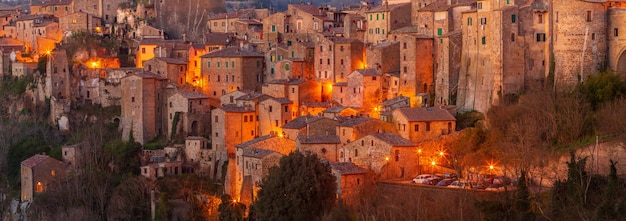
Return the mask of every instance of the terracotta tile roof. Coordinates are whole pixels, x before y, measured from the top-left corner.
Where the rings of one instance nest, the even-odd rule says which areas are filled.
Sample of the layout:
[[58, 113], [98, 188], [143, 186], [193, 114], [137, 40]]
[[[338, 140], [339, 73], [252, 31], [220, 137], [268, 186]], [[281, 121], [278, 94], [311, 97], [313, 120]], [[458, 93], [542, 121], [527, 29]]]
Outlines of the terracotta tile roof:
[[230, 44], [233, 40], [233, 38], [232, 34], [226, 33], [216, 33], [212, 32], [210, 33], [206, 33], [205, 36], [205, 44], [210, 45], [226, 45]]
[[375, 69], [356, 69], [355, 72], [357, 72], [364, 76], [381, 76], [382, 74], [381, 72]]
[[308, 136], [299, 134], [298, 138], [301, 144], [340, 144], [341, 142], [338, 136], [336, 135], [320, 135]]
[[16, 8], [17, 7], [11, 6], [9, 5], [4, 3], [0, 3], [0, 11], [2, 11], [15, 10]]
[[309, 123], [322, 119], [324, 117], [314, 116], [300, 116], [288, 122], [281, 127], [284, 129], [299, 129], [304, 127]]
[[281, 104], [290, 104], [293, 102], [287, 98], [278, 98], [270, 97], [268, 98], [276, 101]]
[[383, 48], [391, 46], [395, 43], [397, 42], [386, 41], [384, 42], [382, 42], [372, 46], [372, 48]]
[[246, 92], [245, 91], [243, 92], [247, 93], [235, 99], [238, 100], [242, 100], [246, 101], [255, 100], [262, 100], [266, 99], [271, 96], [259, 92], [251, 91]]
[[350, 38], [338, 37], [330, 37], [328, 38], [336, 44], [347, 44], [355, 42], [357, 42], [360, 40]]
[[253, 112], [255, 111], [251, 108], [248, 108], [244, 106], [240, 106], [237, 104], [227, 104], [222, 106], [219, 108], [223, 110], [226, 112], [239, 112], [243, 113], [248, 112]]
[[293, 4], [289, 4], [289, 6], [291, 6], [295, 8], [305, 12], [306, 13], [313, 15], [319, 15], [319, 11], [318, 7], [317, 7], [313, 5], [303, 5]]
[[38, 2], [33, 1], [32, 4], [32, 5], [39, 6], [43, 6], [60, 5], [68, 5], [72, 4], [73, 0], [50, 0], [46, 1], [36, 1]]
[[236, 145], [237, 148], [251, 148], [268, 150], [279, 153], [283, 155], [286, 155], [296, 150], [296, 145], [295, 141], [286, 138], [275, 136], [265, 135], [267, 136], [262, 136], [246, 142]]
[[245, 148], [244, 147], [242, 156], [250, 157], [259, 158], [259, 159], [276, 152], [270, 150], [255, 148]]
[[342, 120], [342, 122], [337, 126], [346, 127], [352, 127], [369, 121], [374, 119], [367, 117], [347, 117]]
[[429, 107], [425, 108], [401, 108], [396, 110], [405, 116], [409, 122], [419, 122], [440, 121], [456, 121], [455, 117], [450, 114], [447, 110], [436, 107]]
[[260, 25], [264, 24], [259, 20], [255, 19], [241, 19], [236, 22], [240, 23], [244, 23], [250, 25]]
[[159, 79], [164, 80], [165, 78], [157, 74], [150, 72], [146, 71], [142, 71], [140, 72], [139, 72], [128, 75], [126, 76], [131, 76], [133, 75], [138, 76], [142, 78], [153, 79]]
[[209, 17], [207, 20], [212, 20], [225, 19], [228, 17], [229, 19], [234, 18], [247, 18], [253, 11], [254, 13], [254, 9], [241, 9], [231, 12], [225, 13], [221, 13], [214, 16]]
[[334, 106], [329, 108], [328, 108], [325, 110], [321, 112], [326, 113], [338, 113], [344, 110], [345, 109], [347, 108], [343, 106]]
[[389, 144], [393, 146], [401, 147], [412, 146], [417, 146], [413, 142], [409, 141], [396, 134], [387, 132], [383, 132], [385, 133], [377, 133], [370, 135]]
[[53, 15], [37, 14], [29, 14], [27, 15], [19, 15], [15, 21], [22, 21], [27, 20], [42, 19], [53, 20], [57, 17], [51, 16]]
[[21, 162], [21, 165], [27, 167], [32, 168], [36, 166], [40, 163], [52, 157], [50, 157], [46, 155], [37, 154]]
[[332, 103], [330, 102], [310, 102], [303, 104], [309, 107], [323, 107], [327, 108], [332, 106]]
[[417, 33], [419, 28], [418, 26], [408, 26], [400, 28], [390, 31], [390, 33]]
[[180, 91], [182, 92], [179, 92], [182, 96], [188, 99], [204, 99], [209, 98], [208, 96], [202, 93], [198, 92], [186, 92]]
[[398, 103], [403, 102], [409, 101], [409, 98], [402, 95], [400, 95], [394, 98], [383, 102], [383, 106], [387, 106]]
[[334, 86], [347, 86], [347, 82], [338, 82], [333, 85]]
[[339, 174], [343, 175], [360, 174], [364, 174], [368, 172], [368, 170], [357, 166], [354, 163], [350, 162], [330, 162], [331, 169], [337, 171]]
[[418, 10], [419, 11], [432, 11], [430, 12], [438, 11], [444, 11], [449, 9], [450, 8], [458, 6], [471, 5], [472, 3], [476, 3], [476, 0], [451, 0], [451, 4], [448, 4], [448, 0], [437, 0], [432, 3]]
[[297, 78], [293, 78], [289, 79], [277, 79], [271, 80], [267, 83], [270, 84], [282, 84], [295, 85], [300, 84], [306, 82], [306, 80], [305, 79]]
[[190, 45], [192, 46], [191, 47], [195, 48], [196, 49], [204, 49], [204, 44], [194, 43]]
[[405, 7], [411, 7], [410, 3], [400, 3], [398, 4], [390, 4], [386, 7], [383, 5], [378, 6], [371, 9], [365, 12], [367, 13], [386, 12], [394, 10], [398, 8]]
[[156, 57], [153, 59], [157, 59], [163, 61], [167, 63], [174, 64], [183, 65], [187, 65], [187, 62], [181, 59], [176, 58], [160, 57]]
[[224, 57], [264, 57], [264, 54], [246, 49], [245, 48], [233, 47], [228, 47], [221, 50], [217, 51], [201, 56], [203, 58]]

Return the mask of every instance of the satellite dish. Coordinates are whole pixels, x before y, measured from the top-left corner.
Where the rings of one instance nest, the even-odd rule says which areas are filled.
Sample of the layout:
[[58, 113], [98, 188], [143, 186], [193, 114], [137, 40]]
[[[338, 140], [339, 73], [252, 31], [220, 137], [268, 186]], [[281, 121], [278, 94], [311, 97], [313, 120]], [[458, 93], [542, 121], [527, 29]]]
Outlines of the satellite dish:
[[10, 60], [11, 62], [15, 62], [16, 60], [16, 55], [15, 51], [12, 51], [10, 54]]

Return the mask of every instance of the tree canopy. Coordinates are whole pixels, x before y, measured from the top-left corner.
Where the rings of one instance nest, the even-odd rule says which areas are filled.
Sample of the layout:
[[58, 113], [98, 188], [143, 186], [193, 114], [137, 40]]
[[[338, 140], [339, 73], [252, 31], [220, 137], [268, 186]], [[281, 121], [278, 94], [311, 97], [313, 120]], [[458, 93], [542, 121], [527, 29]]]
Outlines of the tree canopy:
[[258, 194], [258, 199], [253, 206], [255, 210], [258, 220], [316, 220], [320, 219], [322, 215], [333, 207], [335, 200], [336, 187], [335, 178], [332, 174], [329, 164], [321, 162], [317, 155], [294, 152], [285, 157], [280, 160], [279, 167], [274, 167], [270, 169], [269, 174], [265, 177], [260, 185], [261, 188]]

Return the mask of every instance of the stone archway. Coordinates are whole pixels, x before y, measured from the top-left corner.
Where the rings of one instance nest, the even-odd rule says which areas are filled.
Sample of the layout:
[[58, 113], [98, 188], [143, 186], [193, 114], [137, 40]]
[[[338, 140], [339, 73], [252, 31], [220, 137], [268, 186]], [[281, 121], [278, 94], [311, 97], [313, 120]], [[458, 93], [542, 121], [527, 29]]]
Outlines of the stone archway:
[[617, 61], [617, 63], [616, 67], [614, 71], [615, 73], [621, 76], [625, 76], [626, 74], [626, 50], [624, 51], [622, 51]]

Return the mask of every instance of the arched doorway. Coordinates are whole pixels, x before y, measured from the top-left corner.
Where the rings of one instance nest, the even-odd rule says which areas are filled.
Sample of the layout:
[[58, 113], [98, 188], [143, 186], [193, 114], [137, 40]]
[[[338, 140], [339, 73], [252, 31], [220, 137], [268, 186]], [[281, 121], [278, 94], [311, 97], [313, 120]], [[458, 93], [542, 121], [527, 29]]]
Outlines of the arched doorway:
[[191, 131], [190, 135], [193, 136], [198, 136], [198, 123], [197, 121], [193, 121], [191, 125]]
[[617, 74], [621, 76], [625, 76], [626, 74], [626, 51], [622, 52], [617, 62], [616, 69], [614, 70]]

